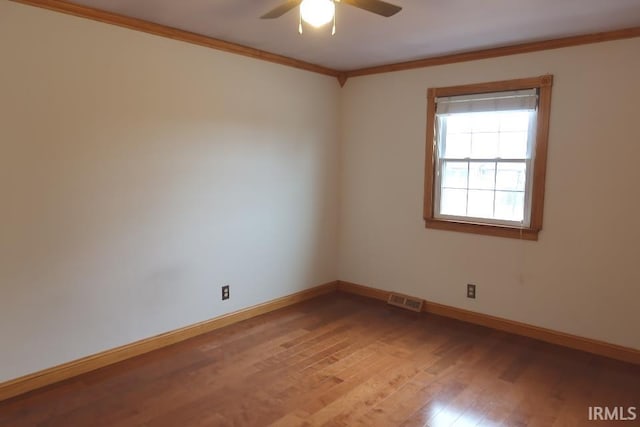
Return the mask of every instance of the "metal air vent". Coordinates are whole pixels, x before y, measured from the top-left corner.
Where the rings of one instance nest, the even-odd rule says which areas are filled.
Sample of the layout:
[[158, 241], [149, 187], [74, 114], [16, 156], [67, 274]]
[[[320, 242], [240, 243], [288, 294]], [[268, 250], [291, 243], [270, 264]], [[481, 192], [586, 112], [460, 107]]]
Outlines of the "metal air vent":
[[421, 299], [407, 296], [395, 293], [390, 293], [388, 300], [388, 304], [399, 307], [407, 309], [412, 311], [421, 312], [424, 301]]

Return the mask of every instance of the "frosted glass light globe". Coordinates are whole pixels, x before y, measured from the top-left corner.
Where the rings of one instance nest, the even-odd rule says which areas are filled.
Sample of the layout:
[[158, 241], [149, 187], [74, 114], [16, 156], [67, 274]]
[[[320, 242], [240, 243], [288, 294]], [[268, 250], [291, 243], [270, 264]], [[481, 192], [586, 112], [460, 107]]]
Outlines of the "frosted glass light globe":
[[303, 0], [300, 6], [300, 12], [303, 20], [314, 27], [319, 27], [328, 23], [333, 19], [335, 12], [335, 5], [333, 0]]

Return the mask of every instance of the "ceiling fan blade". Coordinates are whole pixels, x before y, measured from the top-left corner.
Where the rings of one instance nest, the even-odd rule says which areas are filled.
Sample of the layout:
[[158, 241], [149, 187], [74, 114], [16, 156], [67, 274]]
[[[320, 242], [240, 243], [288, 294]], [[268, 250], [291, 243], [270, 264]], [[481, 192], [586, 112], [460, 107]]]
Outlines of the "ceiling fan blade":
[[283, 15], [298, 6], [303, 0], [288, 0], [279, 6], [278, 6], [262, 16], [261, 15], [261, 19], [272, 19], [277, 18]]
[[380, 0], [339, 0], [340, 2], [348, 4], [358, 8], [366, 10], [377, 14], [385, 17], [389, 17], [399, 12], [403, 8]]

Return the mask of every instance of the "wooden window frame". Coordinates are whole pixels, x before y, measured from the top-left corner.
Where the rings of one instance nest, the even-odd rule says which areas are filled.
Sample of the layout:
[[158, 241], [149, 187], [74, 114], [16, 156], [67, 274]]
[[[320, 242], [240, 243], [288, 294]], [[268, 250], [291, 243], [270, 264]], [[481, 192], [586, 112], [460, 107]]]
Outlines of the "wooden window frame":
[[[552, 74], [538, 77], [447, 87], [429, 88], [427, 92], [427, 119], [424, 198], [424, 219], [427, 228], [471, 233], [529, 240], [538, 240], [538, 235], [542, 228], [549, 126], [553, 78]], [[519, 90], [525, 89], [538, 89], [538, 105], [537, 109], [535, 151], [531, 189], [531, 218], [529, 227], [509, 226], [470, 221], [469, 222], [438, 218], [434, 216], [435, 175], [436, 171], [436, 97], [442, 97]]]

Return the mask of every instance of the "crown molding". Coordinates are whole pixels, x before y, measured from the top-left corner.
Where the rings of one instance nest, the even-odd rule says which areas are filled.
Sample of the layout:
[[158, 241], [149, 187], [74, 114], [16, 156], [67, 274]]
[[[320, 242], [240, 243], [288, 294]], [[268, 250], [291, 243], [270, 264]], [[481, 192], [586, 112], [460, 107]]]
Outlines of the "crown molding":
[[147, 21], [68, 2], [60, 0], [10, 0], [18, 3], [33, 6], [122, 27], [176, 40], [261, 60], [338, 78], [341, 73], [335, 70], [315, 64], [268, 52], [242, 45], [206, 36]]
[[431, 57], [415, 60], [352, 70], [345, 73], [347, 78], [420, 68], [486, 59], [547, 50], [583, 45], [616, 40], [640, 37], [640, 26], [624, 29], [560, 38], [485, 49], [453, 54]]
[[338, 70], [238, 44], [150, 22], [60, 0], [9, 0], [14, 2], [46, 9], [168, 38], [248, 57], [325, 75], [337, 78], [341, 87], [345, 85], [348, 79], [354, 77], [458, 63], [513, 55], [616, 40], [640, 37], [640, 27], [636, 27], [547, 40], [538, 41], [453, 54], [430, 57], [408, 61], [350, 70]]

